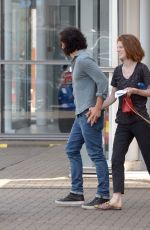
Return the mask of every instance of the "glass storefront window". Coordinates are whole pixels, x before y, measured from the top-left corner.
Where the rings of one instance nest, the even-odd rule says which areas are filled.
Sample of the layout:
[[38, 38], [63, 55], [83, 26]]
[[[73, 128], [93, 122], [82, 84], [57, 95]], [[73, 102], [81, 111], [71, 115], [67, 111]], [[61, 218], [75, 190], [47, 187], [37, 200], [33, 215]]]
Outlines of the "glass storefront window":
[[62, 0], [58, 1], [52, 0], [9, 0], [5, 1], [1, 0], [1, 6], [3, 14], [1, 14], [1, 27], [5, 30], [1, 30], [4, 48], [2, 51], [2, 59], [7, 60], [50, 60], [48, 59], [57, 60], [64, 60], [64, 54], [60, 51], [58, 35], [63, 28], [67, 26], [76, 26], [80, 28], [87, 38], [88, 45], [88, 49], [100, 66], [106, 67], [111, 66], [110, 46], [111, 42], [110, 21], [110, 0]]
[[3, 129], [4, 133], [9, 134], [28, 134], [26, 133], [35, 134], [54, 134], [65, 133], [69, 132], [74, 118], [74, 111], [75, 107], [72, 92], [72, 77], [71, 73], [69, 69], [66, 65], [57, 66], [47, 65], [26, 65], [23, 64], [19, 65], [4, 65], [4, 72], [8, 74], [3, 84], [4, 92]]
[[4, 29], [3, 33], [4, 39], [4, 43], [3, 58], [6, 60], [27, 60], [31, 58], [30, 48], [31, 44], [30, 45], [31, 31], [30, 26], [31, 10], [30, 12], [31, 2], [29, 1], [13, 0], [10, 0], [6, 1], [2, 1], [2, 7], [4, 14], [2, 14], [2, 20], [3, 24], [2, 26]]
[[59, 32], [67, 26], [75, 26], [80, 28], [87, 38], [88, 46], [88, 50], [101, 67], [110, 67], [112, 63], [110, 52], [112, 38], [111, 29], [110, 8], [115, 0], [21, 0], [0, 0], [1, 11], [0, 18], [0, 25], [1, 39], [0, 43], [1, 57], [0, 79], [1, 81], [1, 134], [22, 134], [26, 135], [38, 134], [42, 135], [47, 134], [51, 135], [58, 134], [65, 134], [69, 132], [74, 116], [74, 106], [72, 93], [71, 74], [68, 68], [69, 62], [64, 55], [59, 46]]
[[89, 45], [88, 49], [99, 65], [105, 67], [111, 66], [111, 56], [109, 55], [110, 51], [110, 42], [111, 36], [109, 26], [110, 28], [110, 17], [109, 13], [110, 7], [110, 0], [98, 0], [100, 1], [95, 0], [91, 1], [92, 0], [81, 0], [81, 6], [80, 10], [81, 20], [81, 28], [82, 30], [85, 34], [87, 38], [88, 44]]
[[5, 28], [4, 31], [4, 47], [3, 60], [36, 60], [59, 59], [64, 59], [64, 55], [60, 51], [58, 40], [58, 34], [61, 29], [66, 26], [76, 26], [76, 15], [77, 1], [72, 0], [68, 1], [64, 1], [44, 0], [9, 0], [5, 1], [2, 1], [2, 3], [4, 14], [4, 19], [2, 14], [1, 17], [4, 25], [1, 25]]

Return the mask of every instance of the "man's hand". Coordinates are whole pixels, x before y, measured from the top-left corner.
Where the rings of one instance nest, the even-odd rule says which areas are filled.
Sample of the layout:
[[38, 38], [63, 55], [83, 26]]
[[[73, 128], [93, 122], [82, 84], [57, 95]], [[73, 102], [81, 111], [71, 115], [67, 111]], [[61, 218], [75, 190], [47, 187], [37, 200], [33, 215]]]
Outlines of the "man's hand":
[[87, 122], [91, 124], [92, 127], [95, 123], [96, 123], [98, 119], [101, 115], [101, 110], [100, 110], [95, 107], [90, 107], [88, 113], [87, 111], [86, 115], [88, 118]]

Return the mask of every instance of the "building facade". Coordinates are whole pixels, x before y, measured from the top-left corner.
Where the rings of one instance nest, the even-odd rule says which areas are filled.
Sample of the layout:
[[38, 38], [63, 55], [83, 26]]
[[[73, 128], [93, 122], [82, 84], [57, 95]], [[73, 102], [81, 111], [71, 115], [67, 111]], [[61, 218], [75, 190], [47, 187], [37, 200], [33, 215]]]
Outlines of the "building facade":
[[[21, 140], [28, 139], [66, 139], [70, 129], [74, 116], [74, 107], [72, 95], [71, 74], [69, 66], [70, 62], [64, 55], [60, 49], [58, 36], [60, 31], [67, 26], [75, 26], [80, 28], [87, 38], [88, 46], [88, 51], [92, 54], [99, 65], [104, 71], [110, 82], [112, 76], [113, 70], [118, 63], [116, 48], [116, 40], [118, 35], [122, 33], [132, 33], [139, 37], [146, 54], [144, 61], [150, 68], [150, 30], [149, 21], [150, 0], [6, 0], [8, 1], [0, 0], [0, 31], [1, 35], [0, 46], [0, 53], [1, 57], [0, 64], [0, 79], [1, 83], [0, 88], [1, 97], [0, 102], [0, 138], [5, 139]], [[110, 162], [112, 152], [111, 151], [116, 124], [114, 123], [117, 104], [114, 104], [105, 114], [104, 145], [105, 150], [108, 161]], [[134, 140], [129, 151], [133, 153], [126, 156], [128, 162], [135, 163], [140, 162], [140, 169], [142, 160], [136, 143]]]

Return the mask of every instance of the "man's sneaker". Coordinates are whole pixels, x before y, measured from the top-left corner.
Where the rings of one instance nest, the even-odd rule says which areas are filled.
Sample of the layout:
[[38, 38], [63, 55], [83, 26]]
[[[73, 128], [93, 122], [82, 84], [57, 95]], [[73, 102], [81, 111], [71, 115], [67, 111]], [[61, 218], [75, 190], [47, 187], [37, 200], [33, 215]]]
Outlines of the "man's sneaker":
[[98, 205], [104, 203], [110, 200], [108, 199], [106, 199], [95, 197], [91, 202], [83, 204], [82, 207], [84, 209], [95, 209], [95, 207], [93, 206]]
[[64, 206], [79, 206], [83, 204], [84, 202], [84, 196], [82, 195], [71, 193], [69, 195], [64, 198], [57, 200], [55, 200], [55, 202], [57, 205]]

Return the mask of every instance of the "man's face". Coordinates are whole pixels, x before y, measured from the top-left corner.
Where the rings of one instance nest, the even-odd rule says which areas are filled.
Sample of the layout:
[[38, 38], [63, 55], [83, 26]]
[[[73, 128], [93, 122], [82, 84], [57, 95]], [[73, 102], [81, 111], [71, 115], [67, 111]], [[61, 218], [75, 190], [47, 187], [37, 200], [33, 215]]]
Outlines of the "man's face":
[[62, 41], [61, 43], [61, 47], [64, 51], [65, 45]]
[[65, 43], [61, 41], [60, 44], [61, 48], [66, 56], [70, 56], [70, 53], [69, 55], [67, 48], [66, 50], [66, 46]]

